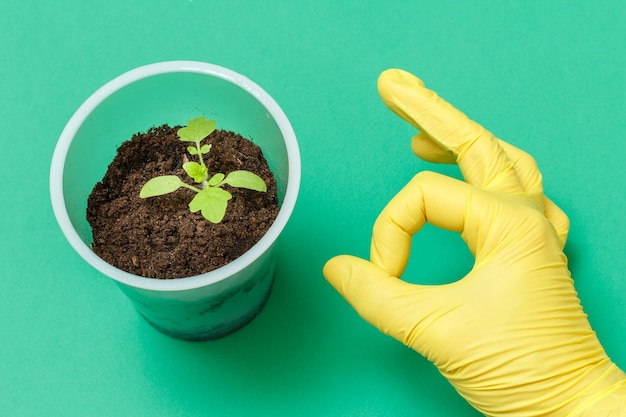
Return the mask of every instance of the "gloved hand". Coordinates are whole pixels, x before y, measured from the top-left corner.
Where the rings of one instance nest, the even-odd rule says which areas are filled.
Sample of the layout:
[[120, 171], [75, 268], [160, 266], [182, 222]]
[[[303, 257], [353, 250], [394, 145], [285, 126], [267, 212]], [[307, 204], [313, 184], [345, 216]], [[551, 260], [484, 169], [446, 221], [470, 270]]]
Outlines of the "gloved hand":
[[[626, 416], [626, 375], [610, 360], [589, 324], [574, 287], [563, 250], [569, 227], [567, 216], [543, 194], [541, 174], [531, 156], [500, 140], [429, 90], [414, 75], [398, 70], [387, 70], [379, 77], [378, 91], [388, 107], [420, 131], [411, 144], [414, 152], [427, 161], [459, 164], [465, 182], [431, 172], [418, 173], [388, 204], [375, 222], [369, 261], [345, 255], [331, 259], [324, 267], [324, 276], [368, 322], [428, 358], [472, 406], [487, 416], [594, 416]], [[416, 285], [400, 280], [408, 260], [412, 237], [427, 222], [448, 230], [459, 232], [476, 259], [473, 269], [459, 281], [445, 285]]]

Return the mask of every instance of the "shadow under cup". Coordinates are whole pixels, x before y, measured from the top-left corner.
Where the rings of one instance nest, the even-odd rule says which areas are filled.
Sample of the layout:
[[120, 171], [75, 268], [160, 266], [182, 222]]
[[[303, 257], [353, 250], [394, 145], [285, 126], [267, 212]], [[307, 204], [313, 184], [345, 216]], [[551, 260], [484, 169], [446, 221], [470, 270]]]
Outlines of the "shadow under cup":
[[[103, 86], [85, 101], [68, 122], [59, 139], [53, 156], [50, 175], [50, 189], [53, 209], [59, 225], [69, 242], [82, 258], [99, 271], [114, 280], [144, 318], [161, 332], [177, 338], [192, 340], [206, 340], [229, 334], [249, 322], [262, 308], [270, 293], [276, 262], [272, 249], [276, 240], [284, 228], [294, 208], [300, 183], [300, 157], [295, 134], [287, 118], [276, 102], [260, 87], [242, 75], [212, 64], [189, 61], [172, 61], [143, 66], [121, 75]], [[246, 253], [226, 266], [198, 276], [169, 280], [146, 278], [125, 272], [105, 262], [91, 250], [92, 234], [86, 219], [87, 199], [95, 184], [102, 179], [119, 146], [134, 134], [162, 124], [183, 125], [198, 115], [217, 120], [217, 128], [235, 131], [260, 146], [277, 181], [280, 210], [277, 218], [264, 237]]]

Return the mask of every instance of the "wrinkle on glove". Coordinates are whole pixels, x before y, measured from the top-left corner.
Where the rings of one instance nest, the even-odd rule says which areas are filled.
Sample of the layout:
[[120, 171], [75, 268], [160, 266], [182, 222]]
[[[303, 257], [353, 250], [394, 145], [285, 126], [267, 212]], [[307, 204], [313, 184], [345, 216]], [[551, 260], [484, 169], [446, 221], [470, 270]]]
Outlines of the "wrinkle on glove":
[[[458, 164], [465, 179], [461, 181], [428, 171], [417, 174], [386, 206], [374, 224], [369, 261], [345, 255], [333, 258], [324, 267], [324, 276], [366, 321], [428, 358], [470, 404], [487, 416], [550, 416], [585, 417], [626, 416], [626, 375], [610, 360], [591, 327], [576, 292], [563, 251], [569, 228], [569, 220], [563, 211], [544, 195], [541, 174], [533, 158], [528, 154], [497, 138], [439, 97], [414, 76], [401, 70], [388, 70], [381, 75], [378, 85], [380, 95], [389, 108], [419, 130], [410, 145], [417, 155], [430, 162]], [[475, 258], [474, 267], [464, 278], [447, 285], [417, 285], [400, 280], [410, 256], [412, 238], [427, 222], [444, 229], [460, 233]]]

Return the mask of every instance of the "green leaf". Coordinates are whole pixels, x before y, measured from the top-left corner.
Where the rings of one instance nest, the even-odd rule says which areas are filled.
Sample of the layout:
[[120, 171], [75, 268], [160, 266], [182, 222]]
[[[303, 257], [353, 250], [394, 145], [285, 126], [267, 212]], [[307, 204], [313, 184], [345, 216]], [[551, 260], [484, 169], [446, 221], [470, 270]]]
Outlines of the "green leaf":
[[191, 146], [187, 148], [187, 150], [190, 154], [191, 155], [197, 155], [198, 153], [197, 148], [193, 146]]
[[243, 170], [239, 170], [232, 172], [225, 178], [223, 182], [228, 184], [234, 187], [251, 189], [256, 191], [265, 192], [267, 189], [264, 180], [255, 174], [251, 172]]
[[210, 144], [206, 144], [201, 147], [200, 151], [202, 154], [206, 154], [209, 153], [210, 150], [212, 145]]
[[207, 167], [196, 162], [194, 161], [183, 164], [183, 168], [191, 178], [193, 178], [195, 182], [200, 183], [204, 181], [208, 178], [208, 171]]
[[188, 125], [185, 127], [179, 129], [177, 133], [181, 141], [188, 141], [198, 143], [205, 138], [211, 133], [215, 130], [216, 122], [215, 120], [206, 120], [205, 116], [201, 116], [199, 117], [188, 121]]
[[225, 177], [225, 175], [221, 173], [217, 173], [210, 178], [212, 179], [209, 179], [208, 184], [209, 186], [214, 187], [220, 184]]
[[219, 223], [224, 217], [228, 202], [233, 197], [230, 193], [218, 187], [207, 187], [196, 194], [196, 195], [189, 204], [190, 211], [194, 213], [200, 211], [204, 218], [213, 223]]
[[147, 198], [161, 195], [168, 194], [175, 191], [183, 185], [182, 181], [176, 176], [170, 175], [153, 178], [146, 182], [140, 191], [140, 198]]

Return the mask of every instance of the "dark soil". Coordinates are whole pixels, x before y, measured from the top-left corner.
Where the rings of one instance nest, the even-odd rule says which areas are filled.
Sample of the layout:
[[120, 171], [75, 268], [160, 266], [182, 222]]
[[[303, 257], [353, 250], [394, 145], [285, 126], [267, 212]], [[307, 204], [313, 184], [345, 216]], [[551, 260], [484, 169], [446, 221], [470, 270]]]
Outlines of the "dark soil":
[[195, 195], [193, 191], [183, 188], [167, 195], [143, 199], [139, 197], [140, 188], [150, 179], [162, 175], [177, 175], [186, 182], [193, 183], [181, 167], [185, 159], [196, 160], [196, 156], [187, 155], [187, 147], [192, 143], [180, 141], [176, 133], [179, 127], [164, 125], [136, 135], [121, 145], [103, 180], [95, 186], [88, 200], [87, 219], [92, 228], [94, 252], [108, 263], [130, 273], [152, 278], [169, 279], [193, 276], [213, 270], [236, 259], [249, 249], [264, 235], [275, 219], [279, 211], [275, 180], [259, 147], [236, 133], [217, 129], [201, 144], [212, 144], [211, 152], [203, 157], [211, 175], [219, 172], [225, 174], [242, 169], [253, 172], [265, 180], [268, 192], [223, 186], [233, 197], [228, 204], [225, 216], [220, 224], [212, 224], [199, 213], [191, 213], [187, 205]]

